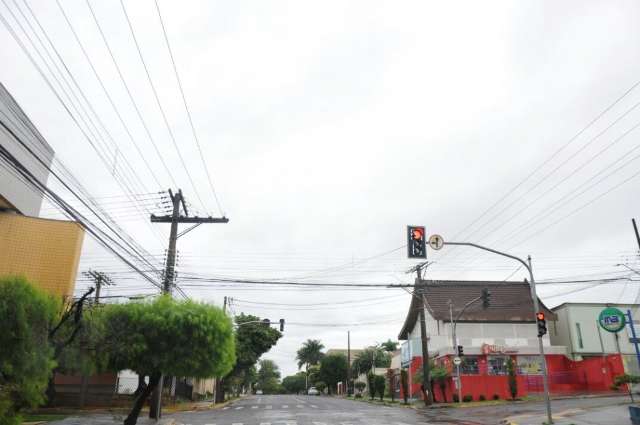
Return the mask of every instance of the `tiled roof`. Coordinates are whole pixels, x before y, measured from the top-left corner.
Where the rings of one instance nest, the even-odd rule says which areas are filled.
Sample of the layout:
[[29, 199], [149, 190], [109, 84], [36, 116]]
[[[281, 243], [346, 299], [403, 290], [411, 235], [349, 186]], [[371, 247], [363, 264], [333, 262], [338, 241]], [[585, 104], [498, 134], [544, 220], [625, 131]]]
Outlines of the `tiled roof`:
[[[531, 295], [529, 284], [525, 282], [479, 281], [427, 281], [423, 280], [416, 284], [416, 293], [425, 294], [427, 305], [427, 309], [434, 319], [450, 322], [449, 300], [453, 301], [453, 312], [454, 318], [465, 304], [481, 295], [482, 289], [487, 288], [491, 294], [489, 307], [484, 309], [481, 301], [476, 302], [466, 309], [462, 316], [458, 320], [462, 322], [534, 322], [533, 301]], [[408, 314], [399, 336], [400, 340], [405, 340], [417, 321], [421, 302], [415, 295], [412, 299]], [[539, 300], [540, 308], [545, 312], [549, 320], [555, 320], [556, 316]]]

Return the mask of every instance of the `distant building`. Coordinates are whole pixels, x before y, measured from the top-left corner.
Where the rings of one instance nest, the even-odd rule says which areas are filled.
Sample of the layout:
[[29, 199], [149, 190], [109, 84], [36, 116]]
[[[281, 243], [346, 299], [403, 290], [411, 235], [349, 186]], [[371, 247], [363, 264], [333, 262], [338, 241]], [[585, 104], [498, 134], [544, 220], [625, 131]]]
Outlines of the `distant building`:
[[[488, 308], [483, 308], [481, 300], [470, 306], [459, 317], [456, 328], [457, 344], [463, 347], [461, 370], [462, 390], [463, 395], [470, 395], [477, 401], [482, 395], [487, 399], [496, 397], [509, 398], [507, 378], [507, 364], [510, 359], [515, 362], [518, 382], [518, 396], [542, 392], [542, 378], [533, 300], [528, 282], [458, 281], [421, 281], [416, 284], [416, 292], [424, 294], [427, 302], [425, 314], [429, 353], [437, 365], [446, 368], [452, 377], [456, 373], [453, 361], [457, 354], [452, 337], [452, 325], [449, 301], [453, 302], [453, 316], [456, 317], [466, 303], [481, 295], [483, 288], [488, 288], [491, 293], [491, 301]], [[612, 355], [593, 361], [574, 361], [567, 356], [567, 347], [563, 344], [553, 345], [548, 333], [543, 338], [546, 362], [549, 374], [550, 389], [551, 393], [565, 393], [609, 391], [614, 376], [624, 371], [620, 356]], [[420, 396], [420, 385], [416, 383], [415, 377], [423, 362], [421, 348], [419, 312], [421, 308], [421, 301], [414, 296], [399, 336], [400, 340], [406, 341], [401, 348], [402, 367], [408, 369], [410, 396]], [[448, 378], [443, 395], [438, 387], [433, 390], [437, 400], [450, 400], [456, 392], [453, 379]], [[546, 314], [547, 328], [553, 328], [557, 316], [539, 301], [540, 309]]]
[[[75, 222], [43, 219], [38, 218], [44, 196], [28, 183], [4, 162], [0, 162], [0, 275], [22, 275], [38, 286], [54, 294], [70, 297], [73, 293], [84, 234], [84, 230]], [[54, 152], [4, 86], [0, 83], [0, 120], [15, 133], [20, 142], [2, 127], [0, 129], [0, 145], [12, 155], [34, 176], [42, 183], [46, 183], [54, 156]]]
[[625, 368], [629, 374], [640, 375], [640, 369], [634, 345], [630, 341], [632, 334], [629, 324], [624, 330], [617, 333], [610, 333], [600, 327], [598, 323], [598, 318], [601, 312], [607, 307], [616, 307], [624, 313], [631, 310], [636, 332], [640, 332], [640, 305], [636, 304], [575, 303], [565, 303], [552, 309], [558, 317], [558, 321], [553, 324], [549, 330], [552, 343], [567, 346], [569, 355], [573, 360], [598, 359], [604, 355], [621, 354], [624, 362]]

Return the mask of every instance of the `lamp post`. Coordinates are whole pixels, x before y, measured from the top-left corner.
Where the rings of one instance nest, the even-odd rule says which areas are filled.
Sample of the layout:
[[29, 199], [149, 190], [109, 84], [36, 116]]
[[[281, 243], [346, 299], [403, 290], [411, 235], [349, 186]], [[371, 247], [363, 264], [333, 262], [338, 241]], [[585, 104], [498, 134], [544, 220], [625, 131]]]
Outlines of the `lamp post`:
[[[512, 259], [520, 263], [528, 270], [530, 279], [530, 289], [534, 307], [534, 315], [538, 313], [539, 309], [539, 304], [536, 292], [535, 283], [532, 269], [531, 258], [529, 255], [526, 261], [516, 256], [483, 246], [474, 243], [464, 242], [452, 242], [440, 241], [440, 248], [442, 245], [463, 246], [467, 246], [490, 252], [502, 256]], [[539, 355], [543, 377], [543, 383], [544, 393], [547, 415], [547, 424], [553, 424], [548, 384], [548, 377], [546, 365], [546, 360], [544, 356], [544, 350], [542, 336], [538, 335]]]

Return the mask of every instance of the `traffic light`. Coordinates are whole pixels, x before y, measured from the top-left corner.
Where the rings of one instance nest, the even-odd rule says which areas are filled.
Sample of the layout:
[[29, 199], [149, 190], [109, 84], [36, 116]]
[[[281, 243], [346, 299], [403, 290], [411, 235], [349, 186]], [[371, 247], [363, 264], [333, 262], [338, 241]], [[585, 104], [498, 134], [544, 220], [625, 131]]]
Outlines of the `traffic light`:
[[407, 238], [408, 258], [422, 258], [426, 259], [426, 245], [425, 226], [407, 226]]
[[285, 319], [281, 319], [279, 320], [280, 326], [280, 332], [283, 332], [284, 330]]
[[270, 320], [266, 318], [262, 320], [262, 323], [267, 326], [269, 326], [271, 322], [270, 321]]
[[547, 328], [546, 324], [545, 315], [543, 312], [540, 312], [536, 313], [536, 318], [538, 333], [538, 337], [540, 337], [544, 336], [547, 332]]
[[482, 290], [482, 296], [481, 294], [483, 304], [483, 308], [486, 309], [490, 306], [491, 294], [487, 287]]
[[463, 347], [462, 345], [458, 345], [457, 347], [457, 351], [458, 357], [462, 357], [464, 354]]

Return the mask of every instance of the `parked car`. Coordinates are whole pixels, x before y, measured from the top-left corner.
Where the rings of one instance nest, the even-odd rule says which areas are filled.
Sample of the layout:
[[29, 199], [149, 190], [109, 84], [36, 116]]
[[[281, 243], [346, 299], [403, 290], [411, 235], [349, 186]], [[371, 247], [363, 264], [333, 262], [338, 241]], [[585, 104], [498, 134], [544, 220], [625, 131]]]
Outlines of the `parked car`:
[[256, 393], [256, 395], [263, 395], [263, 391], [261, 390], [257, 390]]
[[314, 387], [310, 387], [308, 390], [308, 395], [318, 395], [320, 394], [318, 390]]

